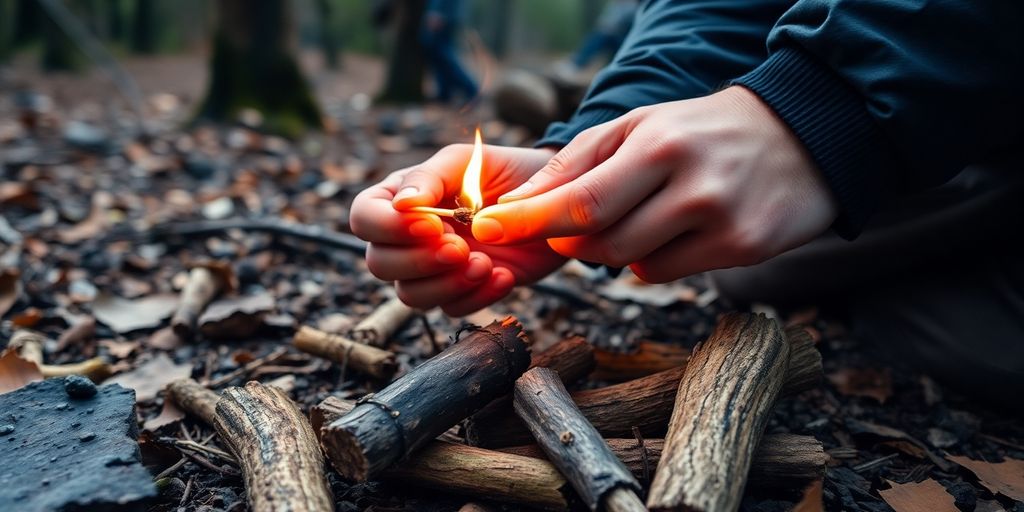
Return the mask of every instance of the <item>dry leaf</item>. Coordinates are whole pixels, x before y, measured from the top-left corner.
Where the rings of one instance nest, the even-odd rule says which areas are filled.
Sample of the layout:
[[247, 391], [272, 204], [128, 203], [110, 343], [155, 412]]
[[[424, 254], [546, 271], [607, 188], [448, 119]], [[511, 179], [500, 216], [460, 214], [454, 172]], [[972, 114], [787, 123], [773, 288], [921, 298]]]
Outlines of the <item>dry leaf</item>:
[[19, 278], [20, 274], [18, 270], [13, 268], [8, 268], [0, 271], [0, 318], [7, 313], [17, 300], [21, 286]]
[[664, 307], [677, 302], [695, 302], [697, 295], [697, 290], [680, 282], [661, 285], [652, 285], [641, 280], [631, 273], [627, 273], [596, 288], [598, 294], [611, 300], [628, 301], [660, 307]]
[[792, 508], [791, 512], [823, 512], [824, 508], [823, 499], [823, 480], [817, 480], [809, 485], [804, 491], [801, 500]]
[[38, 308], [30, 307], [16, 315], [11, 319], [13, 324], [18, 327], [25, 328], [33, 328], [44, 316], [44, 312]]
[[846, 418], [845, 423], [847, 428], [852, 434], [856, 435], [867, 434], [888, 439], [904, 441], [916, 447], [920, 452], [906, 448], [897, 443], [892, 446], [912, 456], [917, 456], [918, 453], [922, 453], [934, 464], [940, 468], [947, 471], [953, 466], [942, 457], [929, 450], [925, 444], [912, 436], [901, 430], [886, 426], [858, 420], [851, 418]]
[[178, 297], [173, 294], [161, 294], [149, 296], [141, 299], [129, 300], [110, 294], [101, 294], [92, 304], [93, 315], [100, 321], [119, 333], [123, 333], [141, 329], [158, 327], [162, 321], [171, 316], [176, 309], [178, 302]]
[[221, 299], [210, 304], [200, 317], [198, 321], [201, 333], [208, 338], [242, 338], [250, 336], [257, 331], [262, 324], [263, 316], [274, 309], [275, 302], [272, 296], [266, 293], [256, 295]]
[[113, 340], [102, 340], [97, 343], [101, 346], [106, 348], [111, 355], [118, 359], [125, 359], [140, 346], [140, 342], [119, 341]]
[[110, 379], [109, 382], [116, 383], [135, 390], [137, 401], [144, 401], [153, 399], [169, 383], [175, 380], [191, 377], [192, 366], [187, 364], [181, 365], [175, 364], [169, 357], [162, 353], [158, 353], [154, 358], [134, 369]]
[[967, 457], [951, 456], [951, 460], [974, 473], [982, 484], [993, 493], [1001, 494], [1015, 500], [1024, 501], [1024, 461], [1020, 460], [1007, 458], [1004, 462], [996, 463], [973, 460]]
[[155, 332], [143, 341], [148, 347], [163, 350], [173, 350], [183, 345], [183, 340], [175, 333], [171, 327], [166, 327]]
[[165, 398], [162, 409], [159, 415], [153, 418], [146, 420], [143, 425], [143, 429], [149, 431], [155, 431], [164, 426], [179, 421], [185, 417], [185, 413], [177, 407], [172, 401]]
[[897, 512], [960, 512], [956, 506], [954, 497], [937, 481], [931, 479], [927, 479], [921, 482], [901, 484], [887, 481], [892, 488], [878, 491], [882, 498]]
[[868, 369], [845, 368], [828, 375], [829, 380], [841, 394], [848, 396], [860, 396], [871, 397], [883, 404], [891, 397], [893, 392], [892, 388], [891, 371], [888, 367], [882, 370]]
[[23, 359], [15, 350], [6, 350], [0, 358], [0, 394], [9, 392], [20, 388], [32, 382], [36, 381], [43, 380], [43, 376], [37, 364]]
[[62, 243], [72, 245], [88, 239], [97, 237], [106, 230], [109, 225], [108, 211], [112, 206], [114, 201], [113, 196], [109, 193], [104, 191], [100, 191], [93, 194], [92, 201], [92, 207], [90, 215], [83, 221], [69, 228], [58, 233], [58, 238]]

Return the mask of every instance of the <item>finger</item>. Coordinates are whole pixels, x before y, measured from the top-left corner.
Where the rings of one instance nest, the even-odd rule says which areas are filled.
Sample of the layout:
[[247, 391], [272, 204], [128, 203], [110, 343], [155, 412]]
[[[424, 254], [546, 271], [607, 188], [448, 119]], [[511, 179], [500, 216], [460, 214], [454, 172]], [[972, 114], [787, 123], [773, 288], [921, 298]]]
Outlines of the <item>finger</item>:
[[649, 283], [664, 283], [713, 269], [732, 267], [738, 264], [732, 261], [724, 239], [713, 232], [691, 232], [678, 237], [641, 260], [630, 265], [630, 269], [642, 280]]
[[701, 223], [703, 215], [696, 208], [686, 208], [676, 194], [659, 192], [610, 227], [595, 234], [576, 237], [549, 239], [548, 244], [556, 252], [567, 257], [618, 267], [622, 267], [640, 260]]
[[445, 234], [432, 241], [415, 246], [397, 246], [371, 243], [367, 249], [366, 259], [369, 270], [380, 279], [387, 281], [418, 279], [444, 273], [465, 264], [470, 252], [468, 245], [459, 235]]
[[536, 196], [572, 181], [595, 167], [613, 155], [623, 140], [618, 123], [611, 122], [588, 129], [578, 135], [550, 159], [548, 163], [526, 181], [513, 190], [498, 197], [498, 204]]
[[398, 212], [392, 205], [393, 194], [401, 182], [401, 175], [394, 174], [380, 183], [369, 188], [357, 195], [353, 202], [349, 221], [352, 232], [362, 239], [373, 243], [399, 245], [419, 244], [419, 239], [437, 237], [443, 233], [443, 223], [439, 217], [431, 214]]
[[463, 297], [442, 306], [442, 310], [451, 317], [462, 317], [500, 300], [506, 296], [513, 288], [515, 284], [515, 278], [510, 270], [502, 267], [498, 267], [493, 269], [490, 277], [487, 282]]
[[393, 202], [394, 209], [403, 210], [416, 206], [435, 206], [444, 199], [459, 192], [463, 173], [472, 151], [472, 145], [459, 144], [445, 147], [423, 163], [409, 168], [398, 185]]
[[553, 238], [585, 235], [595, 233], [613, 224], [664, 183], [665, 173], [655, 169], [635, 169], [636, 160], [620, 151], [590, 171], [571, 182], [537, 196], [496, 205], [484, 209], [474, 217], [472, 228], [473, 236], [482, 242], [501, 245]]
[[399, 297], [404, 303], [412, 307], [426, 309], [454, 301], [472, 292], [485, 283], [492, 273], [493, 265], [490, 259], [486, 254], [479, 252], [472, 252], [466, 264], [460, 268], [432, 277], [412, 280], [398, 281], [395, 286]]

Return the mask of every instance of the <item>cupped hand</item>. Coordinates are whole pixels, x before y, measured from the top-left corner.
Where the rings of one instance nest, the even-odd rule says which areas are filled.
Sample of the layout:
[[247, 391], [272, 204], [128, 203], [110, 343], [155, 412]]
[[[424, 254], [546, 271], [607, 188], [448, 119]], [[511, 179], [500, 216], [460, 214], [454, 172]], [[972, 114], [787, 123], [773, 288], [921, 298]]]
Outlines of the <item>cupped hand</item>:
[[[394, 172], [381, 182], [360, 193], [353, 202], [350, 221], [352, 232], [368, 242], [367, 263], [370, 271], [380, 279], [394, 281], [399, 298], [411, 306], [421, 308], [440, 306], [449, 315], [462, 316], [495, 302], [508, 294], [515, 285], [528, 284], [543, 277], [563, 264], [566, 259], [556, 253], [542, 240], [496, 245], [488, 245], [475, 240], [466, 226], [434, 215], [405, 211], [414, 206], [454, 207], [454, 198], [460, 192], [463, 172], [472, 152], [472, 145], [452, 145], [443, 149], [422, 164]], [[483, 152], [482, 186], [485, 204], [492, 204], [498, 196], [518, 186], [546, 164], [553, 154], [552, 150], [485, 146]]]
[[801, 143], [767, 105], [746, 88], [732, 87], [707, 97], [644, 107], [581, 133], [522, 186], [498, 199], [500, 204], [483, 209], [474, 220], [473, 233], [479, 240], [496, 244], [514, 244], [547, 239], [552, 249], [565, 256], [619, 267], [629, 265], [640, 278], [650, 282], [665, 282], [706, 270], [754, 264], [807, 242], [827, 229], [837, 215], [837, 204], [823, 178]]

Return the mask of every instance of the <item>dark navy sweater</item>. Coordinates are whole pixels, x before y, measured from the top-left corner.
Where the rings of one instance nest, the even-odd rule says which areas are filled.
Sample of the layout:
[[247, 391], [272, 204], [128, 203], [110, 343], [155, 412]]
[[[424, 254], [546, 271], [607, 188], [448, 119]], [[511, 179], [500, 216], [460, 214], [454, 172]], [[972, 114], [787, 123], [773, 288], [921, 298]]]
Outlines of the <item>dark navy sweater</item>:
[[877, 207], [904, 194], [942, 184], [966, 166], [1008, 150], [1021, 150], [1024, 109], [1024, 0], [648, 0], [642, 5], [633, 28], [611, 64], [599, 73], [575, 115], [568, 122], [553, 124], [537, 146], [563, 146], [584, 129], [615, 118], [639, 106], [702, 96], [734, 83], [754, 91], [784, 120], [807, 148], [841, 205], [841, 214], [834, 227], [844, 237], [854, 237]]

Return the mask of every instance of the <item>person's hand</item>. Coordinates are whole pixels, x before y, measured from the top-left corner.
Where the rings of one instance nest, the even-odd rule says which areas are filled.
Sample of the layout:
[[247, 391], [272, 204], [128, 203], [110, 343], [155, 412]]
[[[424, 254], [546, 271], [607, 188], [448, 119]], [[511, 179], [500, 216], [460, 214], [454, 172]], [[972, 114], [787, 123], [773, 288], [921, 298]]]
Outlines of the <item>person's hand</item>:
[[647, 282], [665, 282], [706, 270], [755, 264], [807, 242], [827, 229], [837, 215], [837, 203], [804, 147], [773, 111], [748, 89], [733, 87], [707, 97], [644, 107], [581, 133], [525, 184], [498, 199], [500, 204], [483, 209], [476, 217], [472, 229], [476, 239], [493, 244], [514, 244], [547, 239], [552, 249], [565, 256], [619, 267], [629, 265], [636, 275]]
[[[360, 193], [353, 202], [350, 223], [353, 233], [370, 243], [366, 257], [369, 270], [380, 279], [396, 282], [398, 297], [408, 305], [421, 308], [440, 306], [450, 316], [462, 316], [499, 300], [518, 284], [525, 284], [538, 280], [563, 264], [566, 259], [552, 251], [543, 240], [498, 246], [483, 244], [473, 239], [467, 227], [457, 222], [444, 222], [436, 215], [402, 211], [414, 206], [454, 206], [454, 197], [460, 192], [462, 176], [472, 150], [471, 145], [453, 145], [445, 148], [422, 164], [392, 173], [384, 180]], [[498, 196], [516, 187], [546, 164], [555, 151], [549, 150], [485, 146], [483, 152], [484, 166], [482, 177], [485, 204], [492, 204]]]

